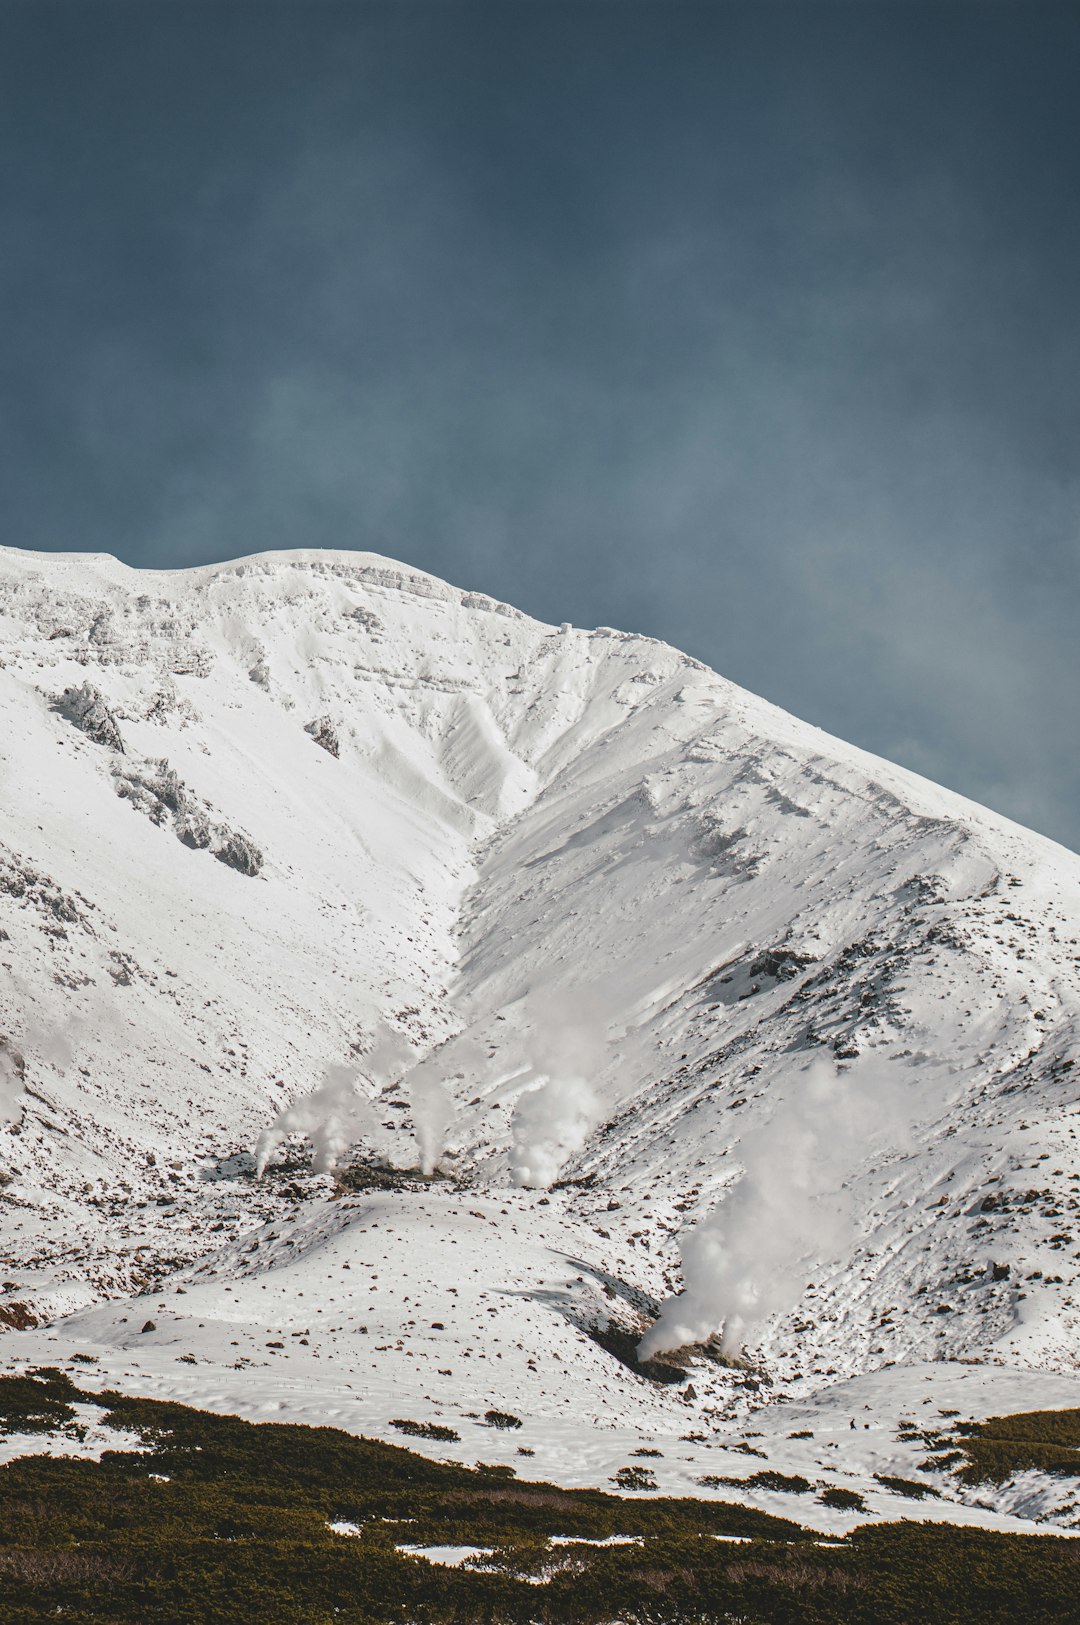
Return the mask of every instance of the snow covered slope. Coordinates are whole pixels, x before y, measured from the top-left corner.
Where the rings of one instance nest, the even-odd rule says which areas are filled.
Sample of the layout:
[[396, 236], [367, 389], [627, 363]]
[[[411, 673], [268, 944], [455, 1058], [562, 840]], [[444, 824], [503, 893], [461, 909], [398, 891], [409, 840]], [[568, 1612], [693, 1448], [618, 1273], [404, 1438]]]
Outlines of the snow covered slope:
[[[928, 1372], [964, 1390], [971, 1413], [1000, 1408], [998, 1379], [1048, 1404], [1079, 1403], [1077, 1282], [1080, 1253], [1080, 860], [1056, 845], [793, 719], [662, 644], [608, 630], [555, 629], [369, 553], [280, 553], [184, 573], [135, 572], [107, 557], [0, 552], [0, 1093], [0, 1220], [12, 1358], [92, 1351], [110, 1381], [261, 1413], [268, 1407], [384, 1432], [394, 1416], [509, 1409], [535, 1420], [537, 1468], [582, 1483], [617, 1466], [629, 1437], [677, 1439], [682, 1487], [765, 1398], [775, 1419], [792, 1407], [872, 1404], [875, 1428], [921, 1404]], [[284, 1106], [331, 1081], [364, 1122], [363, 1156], [403, 1170], [434, 1160], [454, 1181], [350, 1195], [291, 1163], [254, 1182], [251, 1149]], [[589, 1337], [597, 1330], [626, 1352], [682, 1284], [647, 1346], [656, 1352], [718, 1332], [746, 1365], [697, 1357], [686, 1384], [650, 1382]], [[872, 1471], [900, 1472], [892, 1438]]]

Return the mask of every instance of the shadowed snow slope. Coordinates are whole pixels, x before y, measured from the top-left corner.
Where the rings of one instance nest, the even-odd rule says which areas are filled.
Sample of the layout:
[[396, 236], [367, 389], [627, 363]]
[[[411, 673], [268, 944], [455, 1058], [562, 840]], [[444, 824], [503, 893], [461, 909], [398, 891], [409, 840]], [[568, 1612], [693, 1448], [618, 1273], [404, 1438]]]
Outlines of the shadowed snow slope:
[[[92, 1348], [110, 1380], [231, 1406], [333, 1416], [378, 1433], [405, 1407], [527, 1409], [556, 1453], [536, 1467], [574, 1478], [558, 1449], [610, 1466], [584, 1443], [587, 1427], [668, 1437], [743, 1415], [748, 1404], [809, 1405], [834, 1385], [873, 1381], [873, 1405], [904, 1411], [936, 1362], [975, 1361], [971, 1411], [994, 1406], [992, 1373], [1043, 1368], [1060, 1404], [1077, 1368], [1080, 859], [977, 806], [802, 724], [664, 645], [616, 631], [557, 629], [369, 553], [280, 553], [184, 573], [134, 572], [108, 557], [36, 555], [0, 549], [0, 1125], [1, 1209], [6, 1282], [0, 1308], [13, 1356]], [[453, 1183], [349, 1198], [293, 1160], [253, 1183], [253, 1146], [284, 1107], [332, 1079], [367, 1098], [349, 1106], [364, 1157], [393, 1170], [417, 1167], [416, 1128]], [[665, 1308], [653, 1348], [719, 1333], [751, 1363], [730, 1367], [697, 1355], [691, 1395], [638, 1374], [588, 1338], [595, 1329], [628, 1352], [680, 1285], [686, 1296]], [[682, 1261], [677, 1237], [705, 1219]], [[363, 1382], [363, 1415], [345, 1400]]]

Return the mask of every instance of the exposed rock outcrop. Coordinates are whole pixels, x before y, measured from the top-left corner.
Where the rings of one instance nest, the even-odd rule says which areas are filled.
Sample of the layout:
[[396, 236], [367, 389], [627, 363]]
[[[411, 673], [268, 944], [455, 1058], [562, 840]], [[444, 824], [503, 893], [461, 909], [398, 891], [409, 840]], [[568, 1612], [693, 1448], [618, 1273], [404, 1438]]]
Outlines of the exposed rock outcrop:
[[116, 717], [99, 689], [87, 680], [80, 685], [65, 689], [58, 703], [58, 709], [78, 728], [95, 742], [121, 753], [125, 750]]
[[115, 770], [116, 793], [157, 825], [163, 826], [171, 820], [176, 839], [192, 850], [211, 850], [220, 861], [247, 875], [256, 876], [262, 868], [263, 854], [247, 835], [213, 819], [212, 809], [189, 789], [165, 758], [138, 763], [130, 762]]
[[340, 756], [340, 745], [337, 732], [330, 718], [324, 715], [305, 724], [305, 731], [312, 737], [314, 741], [335, 758]]

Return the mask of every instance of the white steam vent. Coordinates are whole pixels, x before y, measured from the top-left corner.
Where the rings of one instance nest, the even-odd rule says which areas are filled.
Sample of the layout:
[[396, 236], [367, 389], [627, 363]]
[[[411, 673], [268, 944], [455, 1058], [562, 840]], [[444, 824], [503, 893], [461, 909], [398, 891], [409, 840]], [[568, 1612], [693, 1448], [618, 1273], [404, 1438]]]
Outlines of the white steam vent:
[[365, 1059], [365, 1068], [376, 1081], [388, 1083], [400, 1081], [408, 1088], [419, 1170], [426, 1176], [433, 1174], [444, 1151], [446, 1134], [457, 1108], [445, 1084], [449, 1052], [461, 1049], [462, 1041], [452, 1039], [441, 1045], [413, 1065], [414, 1050], [404, 1036], [381, 1020], [377, 1025], [374, 1046]]
[[372, 1134], [376, 1126], [370, 1100], [361, 1090], [357, 1073], [348, 1067], [335, 1065], [327, 1068], [326, 1081], [312, 1092], [293, 1101], [259, 1137], [256, 1148], [256, 1176], [262, 1176], [274, 1151], [291, 1133], [303, 1133], [312, 1142], [314, 1170], [321, 1172], [332, 1172], [345, 1153], [360, 1139]]
[[580, 1076], [553, 1077], [526, 1090], [519, 1099], [512, 1119], [511, 1174], [517, 1186], [547, 1189], [554, 1183], [565, 1164], [584, 1147], [599, 1118], [598, 1102], [590, 1083]]
[[903, 1139], [911, 1108], [904, 1109], [901, 1081], [867, 1064], [841, 1074], [829, 1063], [817, 1061], [796, 1076], [768, 1123], [745, 1137], [739, 1149], [744, 1170], [703, 1221], [679, 1241], [685, 1291], [665, 1302], [658, 1318], [638, 1345], [641, 1359], [721, 1335], [723, 1350], [736, 1354], [770, 1317], [793, 1308], [820, 1263], [836, 1257], [853, 1237], [855, 1224], [851, 1195], [844, 1182], [870, 1152]]
[[522, 1187], [550, 1188], [570, 1159], [582, 1151], [603, 1113], [593, 1082], [609, 1058], [606, 1031], [608, 999], [596, 988], [573, 993], [532, 995], [526, 1007], [528, 1027], [523, 1039], [527, 1060], [535, 1079], [518, 1098], [511, 1124], [510, 1166], [513, 1182]]

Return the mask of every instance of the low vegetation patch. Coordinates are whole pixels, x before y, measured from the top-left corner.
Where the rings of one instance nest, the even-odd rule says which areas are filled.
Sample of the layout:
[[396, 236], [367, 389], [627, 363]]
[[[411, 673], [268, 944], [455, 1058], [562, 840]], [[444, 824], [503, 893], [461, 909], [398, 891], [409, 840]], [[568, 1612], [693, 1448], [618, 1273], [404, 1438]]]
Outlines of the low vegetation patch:
[[457, 1442], [460, 1438], [459, 1433], [451, 1427], [431, 1422], [419, 1422], [409, 1419], [393, 1419], [391, 1425], [397, 1430], [410, 1436], [446, 1442]]
[[967, 1483], [1003, 1482], [1023, 1471], [1033, 1469], [1052, 1475], [1080, 1479], [1080, 1409], [1039, 1411], [989, 1418], [980, 1423], [958, 1423], [955, 1430], [955, 1442], [959, 1447], [954, 1459], [962, 1462], [957, 1475]]
[[67, 1432], [75, 1423], [75, 1414], [71, 1401], [77, 1396], [72, 1384], [64, 1374], [53, 1368], [45, 1368], [35, 1375], [6, 1377], [2, 1381], [2, 1405], [0, 1421], [6, 1433], [34, 1433]]
[[863, 1496], [859, 1493], [842, 1487], [831, 1486], [821, 1491], [819, 1499], [822, 1504], [837, 1510], [860, 1512], [865, 1511], [865, 1504]]
[[790, 1493], [809, 1493], [813, 1487], [808, 1479], [801, 1475], [784, 1473], [773, 1470], [764, 1470], [753, 1473], [744, 1483], [750, 1487]]
[[918, 1499], [929, 1497], [940, 1498], [940, 1491], [927, 1484], [891, 1475], [875, 1474], [875, 1480], [892, 1493]]
[[703, 1486], [714, 1488], [724, 1486], [768, 1490], [791, 1493], [809, 1493], [813, 1487], [810, 1481], [801, 1475], [788, 1475], [775, 1470], [765, 1469], [744, 1477], [712, 1475], [704, 1475], [696, 1481]]
[[504, 1430], [513, 1430], [520, 1429], [523, 1424], [520, 1418], [512, 1414], [495, 1409], [490, 1409], [484, 1413], [484, 1420], [487, 1425], [494, 1428]]
[[[0, 1625], [59, 1618], [87, 1625], [395, 1625], [605, 1625], [707, 1625], [1016, 1625], [1055, 1625], [1076, 1615], [1080, 1544], [1064, 1538], [1008, 1536], [982, 1530], [904, 1523], [857, 1528], [844, 1542], [826, 1542], [790, 1520], [722, 1502], [573, 1490], [425, 1459], [406, 1448], [354, 1437], [334, 1429], [242, 1421], [170, 1403], [80, 1391], [66, 1374], [50, 1369], [25, 1377], [0, 1378], [0, 1428], [10, 1435], [51, 1431], [63, 1438], [82, 1402], [139, 1447], [104, 1451], [100, 1460], [32, 1454], [0, 1467]], [[491, 1555], [476, 1563], [447, 1568], [401, 1547], [468, 1546]], [[632, 1537], [617, 1544], [587, 1545], [613, 1536]]]

